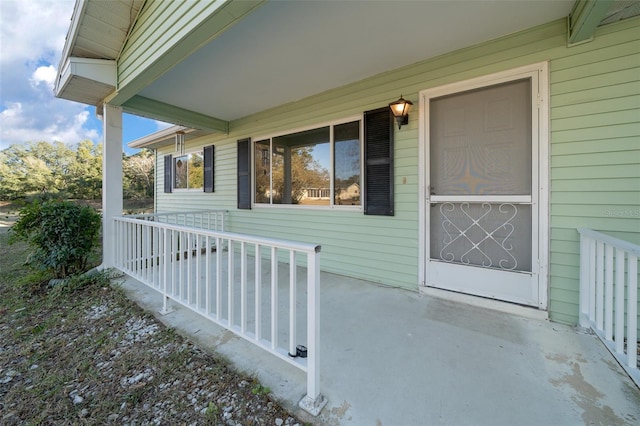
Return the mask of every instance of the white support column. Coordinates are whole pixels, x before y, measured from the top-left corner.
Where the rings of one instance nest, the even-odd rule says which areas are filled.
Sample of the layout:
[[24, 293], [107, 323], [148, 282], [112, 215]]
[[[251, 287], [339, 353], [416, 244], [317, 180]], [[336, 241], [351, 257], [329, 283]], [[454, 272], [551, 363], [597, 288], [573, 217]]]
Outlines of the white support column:
[[103, 104], [103, 176], [102, 191], [103, 255], [102, 268], [114, 267], [115, 262], [115, 238], [113, 217], [122, 215], [123, 207], [122, 144], [122, 108]]

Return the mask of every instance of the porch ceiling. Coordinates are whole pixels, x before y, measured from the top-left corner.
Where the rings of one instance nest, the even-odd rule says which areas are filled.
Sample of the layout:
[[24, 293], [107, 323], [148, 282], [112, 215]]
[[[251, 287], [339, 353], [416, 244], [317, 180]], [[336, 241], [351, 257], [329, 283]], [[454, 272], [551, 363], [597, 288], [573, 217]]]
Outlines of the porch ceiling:
[[572, 8], [573, 0], [547, 1], [378, 1], [356, 2], [311, 1], [295, 2], [267, 2], [244, 19], [143, 89], [139, 94], [143, 97], [227, 121], [231, 121], [270, 108], [360, 80], [367, 77], [567, 16]]
[[[194, 128], [228, 130], [228, 122], [280, 105], [404, 66], [587, 10], [572, 17], [572, 24], [577, 28], [574, 42], [590, 36], [595, 26], [640, 14], [640, 0], [619, 0], [608, 2], [608, 10], [584, 7], [586, 0], [509, 0], [408, 1], [400, 0], [376, 1], [311, 1], [267, 1], [182, 61], [168, 68], [152, 65], [136, 84], [140, 89], [132, 90], [114, 105], [123, 105], [125, 111]], [[115, 71], [122, 48], [144, 5], [144, 0], [120, 0], [106, 6], [103, 1], [77, 0], [61, 62], [55, 96], [98, 106], [120, 86]], [[73, 72], [73, 65], [87, 58], [113, 64], [111, 73]]]

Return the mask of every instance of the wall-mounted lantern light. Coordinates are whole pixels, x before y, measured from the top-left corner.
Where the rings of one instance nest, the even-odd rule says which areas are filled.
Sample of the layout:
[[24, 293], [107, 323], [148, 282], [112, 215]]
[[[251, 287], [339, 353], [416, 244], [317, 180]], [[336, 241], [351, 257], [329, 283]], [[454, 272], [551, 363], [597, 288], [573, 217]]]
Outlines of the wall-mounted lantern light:
[[181, 131], [177, 131], [175, 135], [175, 146], [176, 152], [180, 153], [180, 155], [183, 155], [185, 151], [185, 133]]
[[398, 124], [398, 128], [400, 129], [402, 125], [408, 124], [408, 114], [411, 107], [413, 105], [411, 101], [405, 100], [402, 96], [396, 101], [389, 104], [389, 106]]

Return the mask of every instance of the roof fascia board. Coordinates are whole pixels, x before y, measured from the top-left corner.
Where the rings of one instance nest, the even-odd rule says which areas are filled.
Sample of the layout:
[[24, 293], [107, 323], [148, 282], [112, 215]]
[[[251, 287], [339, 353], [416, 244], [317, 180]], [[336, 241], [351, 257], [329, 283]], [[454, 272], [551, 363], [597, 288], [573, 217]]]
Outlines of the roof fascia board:
[[[187, 127], [176, 125], [158, 131], [135, 140], [128, 143], [127, 146], [131, 148], [150, 148], [160, 144], [167, 145], [171, 144], [170, 139], [178, 132], [182, 132], [186, 134], [195, 131], [194, 129]], [[167, 142], [164, 144], [161, 142]]]
[[71, 19], [71, 23], [66, 37], [64, 46], [58, 69], [60, 70], [70, 57], [71, 51], [77, 39], [80, 27], [80, 22], [85, 13], [87, 2], [87, 0], [76, 0]]
[[568, 33], [568, 44], [571, 45], [591, 40], [593, 37], [596, 29], [606, 14], [612, 2], [600, 0], [577, 0], [571, 13], [568, 19], [569, 30]]
[[193, 128], [217, 131], [228, 133], [229, 129], [229, 122], [213, 117], [208, 116], [203, 114], [140, 96], [133, 96], [125, 103], [121, 105], [126, 112], [180, 125]]
[[214, 39], [230, 27], [241, 20], [256, 8], [263, 4], [267, 0], [228, 0], [225, 4], [207, 16], [198, 16], [199, 21], [195, 24], [194, 29], [179, 41], [158, 54], [158, 57], [152, 65], [140, 71], [128, 81], [119, 81], [117, 90], [104, 101], [110, 105], [122, 106], [146, 87], [176, 65], [181, 62], [205, 44]]

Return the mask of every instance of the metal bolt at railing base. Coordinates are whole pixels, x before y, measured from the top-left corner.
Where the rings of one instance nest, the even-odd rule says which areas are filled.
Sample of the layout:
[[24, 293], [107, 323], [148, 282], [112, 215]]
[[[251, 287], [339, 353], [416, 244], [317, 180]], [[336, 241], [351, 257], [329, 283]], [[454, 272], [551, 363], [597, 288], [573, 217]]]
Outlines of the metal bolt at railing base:
[[293, 358], [297, 357], [306, 358], [307, 358], [307, 350], [306, 346], [301, 345], [297, 345], [296, 348], [296, 353], [294, 354], [288, 353], [289, 356]]

